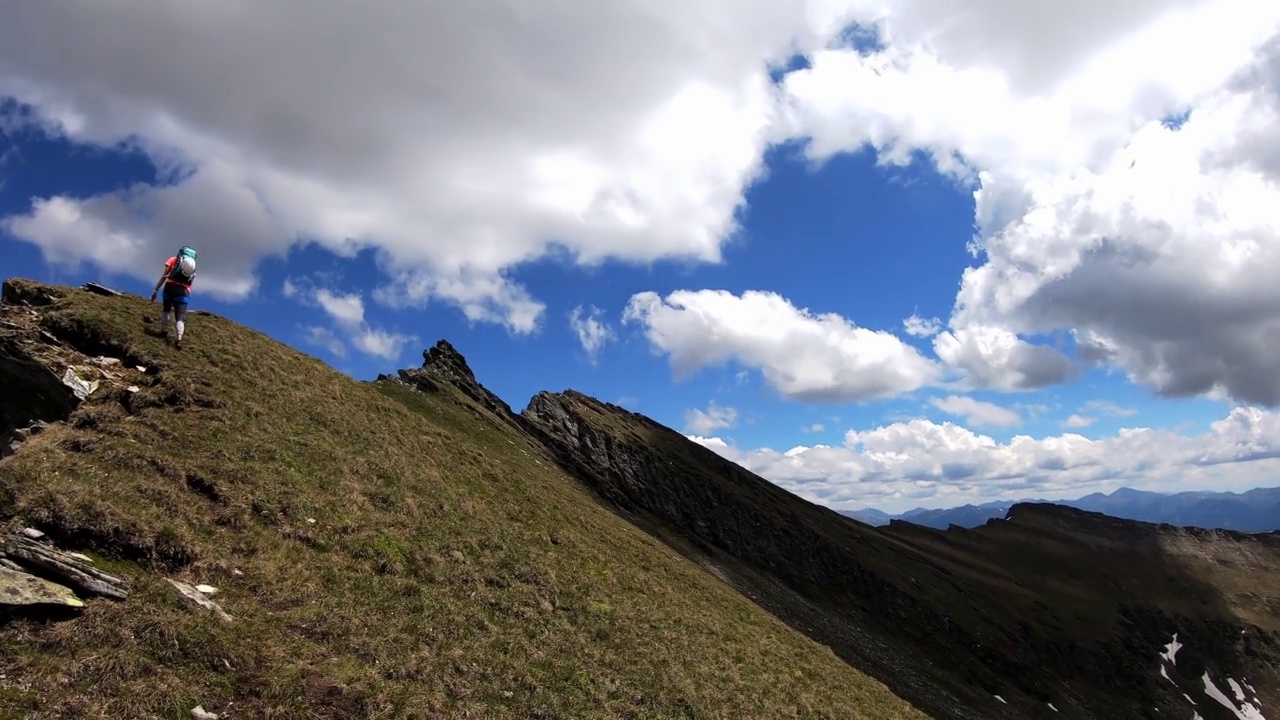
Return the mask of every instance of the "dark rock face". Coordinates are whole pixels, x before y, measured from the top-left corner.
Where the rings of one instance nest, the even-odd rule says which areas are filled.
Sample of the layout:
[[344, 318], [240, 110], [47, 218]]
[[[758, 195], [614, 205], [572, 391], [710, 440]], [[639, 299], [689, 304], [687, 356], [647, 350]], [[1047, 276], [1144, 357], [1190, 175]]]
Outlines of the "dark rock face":
[[[1280, 534], [1256, 536], [1143, 524], [1051, 505], [1020, 505], [983, 528], [942, 532], [896, 521], [888, 528], [871, 528], [798, 498], [645, 417], [569, 392], [536, 394], [521, 415], [566, 467], [637, 524], [681, 550], [785, 621], [818, 640], [925, 711], [939, 718], [1051, 717], [1118, 718], [1200, 716], [1205, 720], [1239, 717], [1205, 693], [1204, 672], [1232, 699], [1228, 678], [1249, 683], [1257, 692], [1240, 702], [1280, 703]], [[1176, 666], [1159, 659], [1176, 632], [1182, 645]], [[1229, 595], [1214, 583], [1248, 588]], [[1240, 620], [1248, 609], [1265, 627]]]
[[74, 391], [64, 383], [38, 355], [47, 344], [59, 342], [41, 333], [38, 327], [38, 317], [32, 308], [47, 305], [53, 299], [43, 291], [35, 290], [20, 282], [6, 281], [0, 291], [0, 340], [0, 458], [8, 455], [31, 435], [40, 432], [49, 422], [66, 419], [79, 403]]
[[423, 351], [424, 362], [421, 368], [402, 370], [398, 373], [400, 381], [427, 392], [440, 392], [443, 387], [453, 387], [492, 413], [498, 419], [508, 423], [514, 423], [514, 415], [509, 405], [478, 382], [463, 355], [446, 340], [441, 339], [432, 347]]

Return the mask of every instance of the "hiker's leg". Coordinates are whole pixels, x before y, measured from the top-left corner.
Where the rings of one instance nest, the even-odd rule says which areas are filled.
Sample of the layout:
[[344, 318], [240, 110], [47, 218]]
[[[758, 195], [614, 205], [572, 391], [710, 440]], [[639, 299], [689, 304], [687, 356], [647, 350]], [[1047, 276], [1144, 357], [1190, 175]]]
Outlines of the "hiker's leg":
[[161, 332], [167, 332], [171, 312], [175, 309], [173, 299], [166, 287], [162, 300], [162, 311], [160, 328]]
[[184, 298], [178, 298], [174, 304], [175, 320], [176, 337], [178, 341], [182, 340], [183, 335], [185, 328], [185, 316], [187, 308], [187, 304]]

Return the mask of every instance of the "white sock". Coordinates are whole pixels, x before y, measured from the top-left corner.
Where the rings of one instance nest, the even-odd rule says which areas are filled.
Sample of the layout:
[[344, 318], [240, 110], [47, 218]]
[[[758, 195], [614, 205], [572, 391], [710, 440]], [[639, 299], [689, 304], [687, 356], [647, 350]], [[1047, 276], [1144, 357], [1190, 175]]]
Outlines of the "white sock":
[[176, 328], [177, 338], [181, 339], [183, 334], [185, 325], [184, 321], [180, 320], [176, 322]]

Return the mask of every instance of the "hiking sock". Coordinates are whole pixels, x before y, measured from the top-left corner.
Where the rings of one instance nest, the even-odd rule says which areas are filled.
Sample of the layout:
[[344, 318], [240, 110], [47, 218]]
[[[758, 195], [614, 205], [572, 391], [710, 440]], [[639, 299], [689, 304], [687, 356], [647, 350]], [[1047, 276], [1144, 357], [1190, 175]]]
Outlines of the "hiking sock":
[[185, 327], [185, 322], [182, 320], [177, 320], [175, 324], [176, 333], [178, 342], [181, 342], [183, 335]]

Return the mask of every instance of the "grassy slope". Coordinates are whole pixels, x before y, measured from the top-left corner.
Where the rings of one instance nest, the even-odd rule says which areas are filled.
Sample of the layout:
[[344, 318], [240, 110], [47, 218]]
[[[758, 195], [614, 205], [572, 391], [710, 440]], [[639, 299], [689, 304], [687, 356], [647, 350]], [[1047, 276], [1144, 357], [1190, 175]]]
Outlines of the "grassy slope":
[[[230, 718], [357, 717], [779, 717], [898, 718], [923, 717], [883, 688], [608, 511], [523, 438], [478, 420], [454, 402], [391, 385], [358, 383], [263, 335], [213, 316], [191, 316], [188, 348], [180, 353], [143, 333], [144, 301], [70, 291], [43, 321], [59, 337], [119, 345], [133, 361], [161, 370], [104, 386], [63, 425], [37, 436], [0, 464], [0, 519], [17, 517], [133, 580], [133, 595], [122, 603], [93, 599], [81, 617], [65, 623], [11, 622], [0, 627], [0, 717], [186, 717], [197, 702]], [[216, 598], [235, 619], [227, 625], [180, 596], [164, 577], [218, 586]]]

